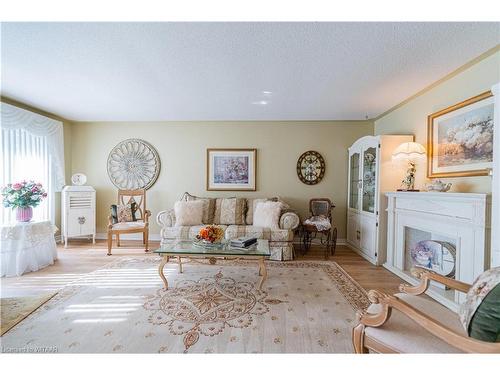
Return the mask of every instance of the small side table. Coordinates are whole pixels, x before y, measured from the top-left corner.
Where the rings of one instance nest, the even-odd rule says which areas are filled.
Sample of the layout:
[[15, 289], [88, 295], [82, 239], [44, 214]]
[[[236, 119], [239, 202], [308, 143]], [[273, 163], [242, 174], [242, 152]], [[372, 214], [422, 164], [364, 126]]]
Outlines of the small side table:
[[1, 277], [21, 276], [23, 273], [36, 271], [53, 264], [57, 257], [57, 250], [54, 235], [56, 228], [50, 221], [30, 221], [32, 222], [7, 224], [0, 226], [0, 249], [1, 271]]

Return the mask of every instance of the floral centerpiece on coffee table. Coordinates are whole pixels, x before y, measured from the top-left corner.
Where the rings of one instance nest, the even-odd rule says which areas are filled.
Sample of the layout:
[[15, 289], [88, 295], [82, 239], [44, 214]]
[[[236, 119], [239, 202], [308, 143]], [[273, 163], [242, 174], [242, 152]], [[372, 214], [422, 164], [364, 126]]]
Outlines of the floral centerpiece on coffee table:
[[224, 237], [224, 232], [222, 228], [215, 225], [209, 225], [199, 230], [199, 234], [196, 237], [197, 240], [212, 244], [216, 243], [220, 243]]
[[38, 206], [43, 199], [47, 197], [47, 194], [43, 188], [41, 183], [36, 183], [33, 181], [24, 181], [12, 184], [8, 184], [4, 187], [2, 189], [1, 193], [3, 197], [3, 207], [11, 207], [16, 209], [16, 220], [22, 222], [26, 222], [32, 219], [33, 212], [32, 208]]

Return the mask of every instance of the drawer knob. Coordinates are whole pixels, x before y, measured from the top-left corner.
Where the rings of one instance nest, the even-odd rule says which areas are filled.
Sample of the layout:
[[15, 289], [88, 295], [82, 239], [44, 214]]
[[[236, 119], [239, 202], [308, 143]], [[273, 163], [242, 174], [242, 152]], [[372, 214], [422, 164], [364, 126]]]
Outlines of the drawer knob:
[[78, 218], [78, 223], [80, 224], [84, 224], [86, 220], [87, 219], [83, 216], [79, 217]]

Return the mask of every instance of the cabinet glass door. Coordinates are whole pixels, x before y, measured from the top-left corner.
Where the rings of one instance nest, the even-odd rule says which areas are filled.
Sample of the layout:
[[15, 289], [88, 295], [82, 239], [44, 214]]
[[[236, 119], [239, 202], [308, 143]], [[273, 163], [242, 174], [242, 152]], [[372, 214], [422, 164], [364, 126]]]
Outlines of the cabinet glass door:
[[376, 165], [377, 161], [376, 159], [377, 155], [375, 147], [370, 147], [363, 151], [363, 177], [362, 200], [362, 210], [366, 212], [374, 213], [375, 209], [376, 176]]
[[349, 190], [349, 207], [353, 209], [358, 209], [359, 201], [359, 192], [360, 170], [360, 163], [359, 165], [360, 153], [353, 153], [350, 157], [350, 180], [349, 185], [350, 183]]

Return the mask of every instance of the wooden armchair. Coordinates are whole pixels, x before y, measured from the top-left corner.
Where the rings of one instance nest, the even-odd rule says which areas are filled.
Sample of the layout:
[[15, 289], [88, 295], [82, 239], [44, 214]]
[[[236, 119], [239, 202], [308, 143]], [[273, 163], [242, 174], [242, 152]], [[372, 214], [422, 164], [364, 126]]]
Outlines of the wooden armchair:
[[111, 255], [113, 236], [114, 234], [116, 237], [118, 248], [120, 245], [120, 234], [141, 233], [143, 234], [143, 243], [145, 246], [145, 252], [148, 252], [149, 248], [149, 217], [151, 216], [151, 212], [146, 209], [146, 189], [139, 189], [137, 190], [118, 190], [118, 204], [121, 205], [127, 204], [135, 202], [137, 206], [136, 215], [137, 221], [113, 223], [113, 218], [110, 214], [108, 218], [108, 251], [107, 255]]
[[[332, 211], [336, 206], [327, 198], [314, 198], [309, 201], [310, 218], [309, 216], [302, 224], [302, 247], [305, 253], [310, 249], [312, 241], [315, 238], [319, 235], [320, 237], [321, 244], [325, 246], [325, 257], [327, 258], [331, 255], [335, 254], [337, 238], [337, 229], [333, 222], [332, 215]], [[320, 216], [326, 217], [330, 224], [330, 229], [319, 230], [316, 225], [305, 223], [313, 217], [318, 217]]]
[[422, 281], [418, 286], [400, 285], [401, 292], [393, 296], [372, 289], [368, 294], [371, 304], [366, 313], [359, 315], [359, 323], [353, 330], [353, 344], [356, 353], [368, 353], [369, 351], [381, 353], [451, 353], [455, 352], [482, 353], [500, 353], [500, 343], [494, 343], [477, 340], [468, 336], [460, 322], [458, 315], [437, 302], [421, 296], [427, 289], [431, 280], [445, 285], [460, 292], [467, 293], [471, 285], [439, 275], [428, 269], [419, 267], [412, 270], [413, 274]]

